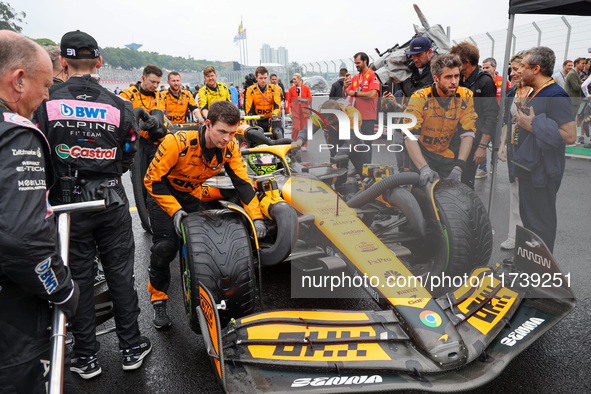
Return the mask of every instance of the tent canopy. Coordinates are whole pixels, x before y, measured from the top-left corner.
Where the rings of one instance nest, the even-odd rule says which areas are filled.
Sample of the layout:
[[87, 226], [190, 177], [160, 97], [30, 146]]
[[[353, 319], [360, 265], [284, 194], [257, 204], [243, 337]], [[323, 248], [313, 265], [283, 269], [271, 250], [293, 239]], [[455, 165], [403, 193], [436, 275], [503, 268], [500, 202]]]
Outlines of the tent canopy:
[[509, 14], [546, 14], [569, 15], [591, 16], [591, 0], [510, 0], [509, 10]]

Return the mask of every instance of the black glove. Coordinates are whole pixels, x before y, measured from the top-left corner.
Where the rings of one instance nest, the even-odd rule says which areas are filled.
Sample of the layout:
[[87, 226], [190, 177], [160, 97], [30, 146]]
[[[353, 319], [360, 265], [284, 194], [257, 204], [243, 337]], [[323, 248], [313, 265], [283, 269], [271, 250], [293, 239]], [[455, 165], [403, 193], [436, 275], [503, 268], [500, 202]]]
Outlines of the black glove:
[[185, 210], [179, 209], [173, 216], [173, 222], [176, 233], [181, 239], [182, 237], [182, 228], [181, 223], [183, 219], [184, 218], [189, 215], [184, 211]]
[[106, 198], [105, 197], [105, 191], [107, 187], [107, 183], [101, 179], [81, 179], [79, 182], [79, 191], [83, 202], [84, 201], [94, 201]]
[[254, 221], [254, 223], [256, 234], [258, 239], [264, 238], [267, 234], [267, 229], [265, 224], [263, 220], [262, 219], [258, 219]]
[[154, 128], [157, 127], [158, 123], [156, 118], [152, 116], [149, 116], [147, 120], [140, 120], [139, 125], [140, 129], [149, 131], [149, 130]]
[[453, 180], [459, 182], [461, 181], [462, 172], [463, 171], [459, 169], [455, 167], [454, 167], [446, 179], [449, 180]]
[[430, 168], [428, 164], [425, 164], [420, 170], [419, 186], [425, 186], [427, 183], [432, 182], [436, 179], [439, 178], [439, 174]]
[[75, 281], [72, 281], [73, 285], [73, 292], [70, 298], [65, 302], [61, 304], [56, 304], [57, 307], [63, 312], [68, 320], [75, 316], [78, 304], [79, 296], [80, 294], [79, 287]]

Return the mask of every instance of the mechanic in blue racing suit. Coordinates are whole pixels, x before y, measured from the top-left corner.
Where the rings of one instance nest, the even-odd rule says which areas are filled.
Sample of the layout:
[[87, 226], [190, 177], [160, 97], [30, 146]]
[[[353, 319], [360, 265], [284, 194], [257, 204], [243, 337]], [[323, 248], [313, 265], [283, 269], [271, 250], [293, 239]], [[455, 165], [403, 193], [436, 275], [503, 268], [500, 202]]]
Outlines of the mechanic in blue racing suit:
[[0, 392], [44, 393], [49, 374], [50, 362], [50, 309], [48, 301], [52, 302], [64, 312], [68, 318], [73, 316], [78, 302], [78, 288], [71, 278], [69, 269], [64, 266], [57, 249], [55, 221], [47, 202], [47, 191], [55, 178], [49, 159], [49, 146], [43, 135], [29, 120], [34, 110], [47, 97], [47, 88], [52, 84], [52, 68], [50, 58], [42, 48], [28, 39], [12, 31], [0, 31], [0, 174], [2, 181], [0, 185]]

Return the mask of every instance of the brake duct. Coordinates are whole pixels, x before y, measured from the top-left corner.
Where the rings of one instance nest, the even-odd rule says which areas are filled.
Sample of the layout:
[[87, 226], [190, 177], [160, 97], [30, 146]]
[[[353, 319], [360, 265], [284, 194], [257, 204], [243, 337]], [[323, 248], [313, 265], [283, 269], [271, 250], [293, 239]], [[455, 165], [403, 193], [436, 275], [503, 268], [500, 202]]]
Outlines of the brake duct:
[[290, 255], [292, 247], [296, 242], [298, 235], [298, 221], [296, 212], [286, 201], [279, 201], [270, 205], [268, 209], [269, 216], [277, 223], [277, 234], [275, 242], [270, 248], [261, 248], [260, 261], [263, 266], [272, 266], [282, 262]]

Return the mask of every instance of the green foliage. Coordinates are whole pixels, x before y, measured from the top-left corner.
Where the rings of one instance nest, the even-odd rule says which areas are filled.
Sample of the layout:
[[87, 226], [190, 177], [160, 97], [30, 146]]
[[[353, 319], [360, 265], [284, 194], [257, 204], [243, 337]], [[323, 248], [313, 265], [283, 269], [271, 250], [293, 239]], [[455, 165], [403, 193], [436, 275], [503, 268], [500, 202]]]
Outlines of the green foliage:
[[17, 12], [7, 3], [0, 1], [0, 30], [10, 30], [19, 33], [22, 31], [22, 27], [17, 24], [23, 22], [23, 20], [26, 16], [25, 12]]
[[156, 52], [136, 51], [126, 48], [117, 48], [107, 47], [101, 49], [101, 54], [105, 63], [115, 68], [120, 67], [123, 69], [142, 68], [149, 63], [154, 64], [161, 68], [171, 70], [182, 72], [201, 72], [206, 65], [213, 65], [217, 68], [221, 67], [219, 61], [196, 60], [166, 55], [162, 55]]
[[32, 39], [33, 41], [42, 46], [57, 46], [58, 44], [51, 40], [46, 38], [42, 38], [38, 39]]

